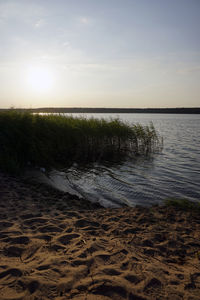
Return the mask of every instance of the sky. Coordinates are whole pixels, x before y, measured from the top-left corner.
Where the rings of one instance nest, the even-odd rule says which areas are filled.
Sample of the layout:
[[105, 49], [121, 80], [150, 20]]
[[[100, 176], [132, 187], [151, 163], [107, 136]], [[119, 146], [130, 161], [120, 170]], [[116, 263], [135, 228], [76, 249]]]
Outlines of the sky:
[[128, 107], [132, 108], [181, 107], [200, 107], [200, 0], [53, 0], [0, 0], [0, 108], [7, 108], [12, 107], [19, 108], [50, 107]]

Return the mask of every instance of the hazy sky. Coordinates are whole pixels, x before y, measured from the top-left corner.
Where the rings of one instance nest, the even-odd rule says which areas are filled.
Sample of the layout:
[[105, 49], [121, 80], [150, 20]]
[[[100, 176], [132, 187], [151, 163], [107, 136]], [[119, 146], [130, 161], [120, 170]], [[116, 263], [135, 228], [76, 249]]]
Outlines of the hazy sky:
[[79, 107], [177, 107], [200, 106], [200, 0], [35, 0], [0, 0], [0, 107], [42, 107], [46, 106]]

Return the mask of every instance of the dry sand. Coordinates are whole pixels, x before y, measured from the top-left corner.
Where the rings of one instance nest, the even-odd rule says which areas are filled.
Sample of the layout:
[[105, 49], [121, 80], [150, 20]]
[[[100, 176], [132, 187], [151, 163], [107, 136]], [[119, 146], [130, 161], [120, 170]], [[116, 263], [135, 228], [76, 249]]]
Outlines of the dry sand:
[[0, 174], [0, 299], [30, 299], [34, 300], [47, 299], [106, 299], [127, 299], [131, 300], [154, 299], [186, 299], [194, 300], [200, 299], [200, 261], [198, 257], [198, 251], [200, 251], [200, 218], [198, 214], [182, 211], [168, 207], [105, 209], [85, 201], [43, 186], [28, 184], [17, 179]]

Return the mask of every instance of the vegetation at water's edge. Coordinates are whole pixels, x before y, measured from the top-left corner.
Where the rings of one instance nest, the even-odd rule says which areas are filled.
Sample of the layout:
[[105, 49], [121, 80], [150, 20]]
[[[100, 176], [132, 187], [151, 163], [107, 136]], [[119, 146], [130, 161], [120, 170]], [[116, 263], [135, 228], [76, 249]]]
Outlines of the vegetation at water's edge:
[[174, 198], [170, 198], [165, 200], [165, 205], [167, 206], [171, 206], [177, 208], [177, 209], [186, 210], [200, 212], [200, 203], [189, 201], [191, 200], [185, 199]]
[[60, 166], [64, 167], [73, 162], [89, 162], [107, 160], [113, 160], [125, 158], [128, 156], [146, 155], [159, 149], [160, 142], [152, 123], [148, 126], [142, 126], [138, 124], [131, 126], [117, 119], [108, 120], [91, 118], [91, 119], [68, 117], [57, 115], [41, 115], [26, 113], [22, 113], [11, 110], [12, 111], [0, 113], [0, 169], [13, 172], [17, 172], [29, 164], [33, 166], [56, 167]]

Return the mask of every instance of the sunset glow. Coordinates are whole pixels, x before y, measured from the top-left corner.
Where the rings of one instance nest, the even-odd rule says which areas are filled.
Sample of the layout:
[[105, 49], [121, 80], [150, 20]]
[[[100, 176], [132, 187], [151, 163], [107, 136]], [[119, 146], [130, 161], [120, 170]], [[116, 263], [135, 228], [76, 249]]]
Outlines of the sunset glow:
[[200, 0], [174, 0], [170, 1], [154, 0], [129, 0], [123, 1], [117, 0], [103, 1], [79, 0], [75, 1], [13, 0], [0, 0], [0, 34], [1, 38], [0, 57], [0, 107], [36, 107], [40, 106], [75, 107], [113, 107], [144, 108], [151, 107], [155, 108], [164, 107], [198, 107], [200, 90], [200, 20], [199, 16], [200, 6]]

